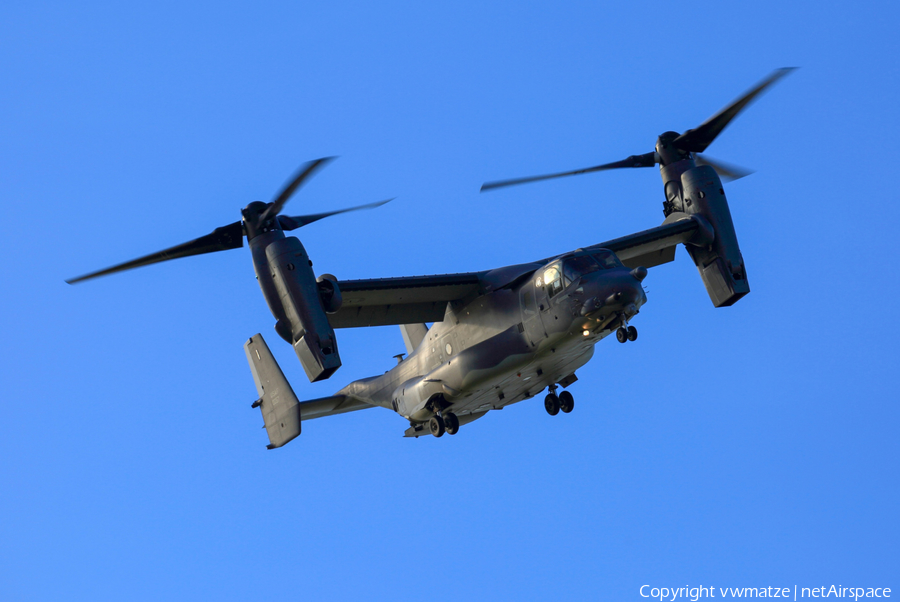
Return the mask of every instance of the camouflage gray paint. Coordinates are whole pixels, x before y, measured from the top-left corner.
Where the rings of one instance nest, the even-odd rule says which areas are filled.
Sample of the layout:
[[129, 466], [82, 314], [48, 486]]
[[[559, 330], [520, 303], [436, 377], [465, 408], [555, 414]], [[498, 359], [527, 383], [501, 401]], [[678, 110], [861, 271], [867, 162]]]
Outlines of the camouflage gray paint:
[[[625, 328], [647, 300], [641, 285], [649, 267], [672, 261], [677, 244], [686, 246], [715, 307], [729, 306], [750, 292], [747, 275], [720, 176], [733, 179], [747, 174], [699, 155], [752, 100], [791, 70], [781, 68], [695, 129], [659, 135], [654, 151], [586, 169], [484, 184], [481, 190], [612, 169], [659, 166], [663, 183], [665, 220], [661, 226], [545, 260], [487, 271], [446, 275], [340, 281], [327, 274], [316, 278], [308, 255], [299, 240], [283, 233], [334, 214], [378, 206], [384, 202], [319, 214], [289, 217], [279, 214], [296, 190], [329, 158], [306, 163], [270, 203], [254, 202], [242, 210], [242, 220], [219, 228], [199, 239], [67, 281], [71, 283], [171, 259], [237, 248], [247, 236], [260, 288], [276, 321], [276, 332], [293, 346], [310, 382], [329, 378], [341, 365], [334, 329], [399, 323], [411, 355], [385, 374], [351, 383], [334, 396], [300, 404], [259, 334], [244, 345], [261, 399], [253, 405], [261, 408], [274, 448], [300, 434], [300, 421], [370, 407], [389, 407], [411, 422], [406, 435], [424, 435], [426, 420], [432, 434], [455, 433], [460, 425], [549, 388], [545, 405], [549, 413], [572, 411], [573, 398], [567, 391], [556, 397], [556, 385], [567, 386], [576, 380], [574, 371], [591, 359], [595, 344], [614, 330], [620, 343], [637, 339], [635, 327]], [[428, 331], [422, 322], [435, 322]]]
[[[479, 415], [534, 396], [547, 388], [564, 381], [593, 356], [593, 345], [638, 313], [647, 298], [640, 284], [646, 271], [628, 269], [620, 264], [610, 269], [597, 269], [588, 273], [564, 272], [561, 267], [566, 260], [594, 260], [583, 250], [551, 262], [533, 271], [528, 279], [515, 287], [502, 287], [465, 304], [448, 303], [443, 321], [435, 323], [415, 351], [386, 374], [352, 383], [337, 393], [377, 406], [390, 408], [413, 423], [412, 435], [425, 434], [416, 428], [436, 414], [452, 412], [461, 418], [474, 414]], [[557, 274], [561, 283], [555, 292], [545, 280], [544, 274]]]

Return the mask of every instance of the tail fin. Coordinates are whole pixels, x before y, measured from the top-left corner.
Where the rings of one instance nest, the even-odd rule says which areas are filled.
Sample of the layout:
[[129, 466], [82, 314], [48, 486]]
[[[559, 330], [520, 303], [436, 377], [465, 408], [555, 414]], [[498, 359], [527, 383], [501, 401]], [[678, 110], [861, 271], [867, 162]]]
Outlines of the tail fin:
[[301, 433], [301, 419], [299, 402], [291, 387], [271, 353], [261, 334], [256, 334], [245, 343], [244, 347], [260, 399], [252, 407], [260, 407], [270, 443], [267, 447], [271, 449], [283, 446]]
[[253, 407], [260, 407], [270, 443], [266, 448], [271, 449], [283, 446], [301, 434], [301, 420], [307, 420], [375, 407], [359, 398], [345, 394], [299, 402], [296, 396], [261, 335], [257, 334], [247, 341], [244, 347], [259, 396]]
[[407, 354], [412, 354], [419, 345], [424, 339], [427, 334], [428, 329], [426, 324], [405, 324], [400, 326], [401, 331], [405, 345], [407, 350]]

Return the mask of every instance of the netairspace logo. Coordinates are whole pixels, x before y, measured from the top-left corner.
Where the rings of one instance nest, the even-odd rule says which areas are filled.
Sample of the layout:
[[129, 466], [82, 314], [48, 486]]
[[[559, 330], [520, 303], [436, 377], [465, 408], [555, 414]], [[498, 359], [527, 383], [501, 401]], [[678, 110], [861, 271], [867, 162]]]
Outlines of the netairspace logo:
[[841, 598], [857, 600], [864, 598], [890, 598], [891, 588], [884, 588], [841, 587], [841, 585], [822, 586], [813, 588], [793, 586], [793, 588], [787, 587], [773, 587], [717, 588], [713, 586], [702, 586], [692, 587], [688, 586], [673, 588], [664, 587], [660, 588], [649, 585], [643, 585], [640, 589], [640, 595], [645, 598], [651, 598], [663, 601], [675, 602], [679, 600], [695, 602], [703, 598], [780, 598], [797, 600], [804, 598]]

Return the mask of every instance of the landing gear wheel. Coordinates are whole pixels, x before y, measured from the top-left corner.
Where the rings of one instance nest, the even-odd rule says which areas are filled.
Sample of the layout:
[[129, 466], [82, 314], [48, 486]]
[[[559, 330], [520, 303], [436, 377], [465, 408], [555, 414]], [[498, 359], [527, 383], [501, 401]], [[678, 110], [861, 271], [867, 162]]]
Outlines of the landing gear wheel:
[[455, 435], [459, 430], [459, 420], [457, 416], [452, 412], [444, 413], [444, 417], [445, 429], [446, 433], [450, 435]]
[[625, 343], [628, 339], [628, 334], [625, 328], [619, 327], [616, 331], [616, 336], [617, 340], [621, 343]]
[[558, 415], [560, 408], [560, 399], [553, 393], [549, 393], [545, 398], [545, 408], [548, 413], [552, 416]]
[[572, 394], [567, 391], [564, 391], [559, 394], [559, 405], [562, 412], [566, 413], [570, 413], [574, 408], [574, 399]]
[[637, 329], [633, 326], [629, 326], [627, 329], [627, 339], [630, 341], [634, 341], [637, 339], [638, 335]]
[[430, 433], [436, 437], [441, 437], [445, 432], [445, 427], [444, 420], [439, 416], [435, 415], [430, 419], [429, 424]]

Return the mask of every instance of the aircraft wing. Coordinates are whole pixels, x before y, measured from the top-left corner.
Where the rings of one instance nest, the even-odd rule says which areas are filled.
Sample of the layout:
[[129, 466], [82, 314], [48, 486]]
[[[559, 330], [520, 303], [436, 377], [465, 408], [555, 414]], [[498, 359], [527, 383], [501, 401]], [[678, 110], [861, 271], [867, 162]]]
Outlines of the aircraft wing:
[[442, 321], [448, 302], [460, 300], [480, 290], [482, 272], [471, 273], [358, 280], [342, 280], [338, 283], [343, 299], [341, 310], [327, 317], [333, 328], [342, 328], [420, 323]]
[[673, 214], [660, 226], [591, 246], [585, 250], [606, 249], [613, 251], [628, 268], [641, 266], [649, 268], [674, 260], [676, 245], [696, 241], [702, 238], [712, 236], [711, 229], [698, 218], [691, 218], [684, 214]]
[[[510, 266], [488, 271], [441, 275], [355, 280], [342, 280], [338, 283], [343, 299], [341, 310], [327, 317], [333, 328], [413, 324], [443, 321], [448, 302], [457, 301], [512, 285], [531, 274], [551, 258], [539, 262]], [[612, 249], [627, 267], [651, 267], [674, 260], [675, 248], [678, 244], [697, 241], [699, 237], [707, 235], [701, 220], [674, 213], [664, 225], [592, 246], [585, 250]]]

